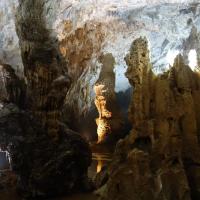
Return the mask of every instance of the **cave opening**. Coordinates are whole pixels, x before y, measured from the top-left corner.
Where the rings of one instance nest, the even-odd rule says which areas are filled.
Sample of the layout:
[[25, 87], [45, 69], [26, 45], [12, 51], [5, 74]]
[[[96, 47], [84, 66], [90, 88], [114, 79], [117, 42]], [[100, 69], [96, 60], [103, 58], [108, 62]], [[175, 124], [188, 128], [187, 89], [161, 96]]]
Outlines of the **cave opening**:
[[195, 49], [192, 49], [189, 51], [188, 58], [190, 68], [194, 71], [196, 69], [197, 65], [197, 53]]

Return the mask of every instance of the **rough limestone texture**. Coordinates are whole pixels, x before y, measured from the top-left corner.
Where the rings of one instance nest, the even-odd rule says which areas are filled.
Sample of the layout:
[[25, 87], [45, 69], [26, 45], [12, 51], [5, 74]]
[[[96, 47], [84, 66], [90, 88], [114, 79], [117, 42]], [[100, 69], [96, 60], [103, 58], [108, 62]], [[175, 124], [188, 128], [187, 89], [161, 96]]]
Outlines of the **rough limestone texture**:
[[87, 176], [87, 169], [91, 162], [91, 152], [88, 144], [76, 133], [67, 129], [62, 125], [60, 125], [59, 141], [55, 143], [41, 127], [41, 125], [35, 121], [34, 117], [32, 117], [30, 113], [20, 110], [14, 104], [4, 104], [4, 106], [0, 108], [0, 147], [9, 152], [11, 159], [11, 164], [12, 170], [17, 177], [17, 188], [20, 194], [26, 197], [50, 197], [80, 191], [85, 191], [91, 188]]
[[200, 197], [200, 168], [199, 127], [200, 123], [199, 110], [200, 108], [198, 103], [200, 99], [200, 76], [199, 72], [191, 70], [188, 66], [184, 64], [183, 58], [180, 54], [176, 58], [173, 66], [169, 71], [157, 76], [152, 71], [149, 56], [148, 43], [145, 38], [139, 38], [134, 41], [130, 49], [130, 53], [125, 58], [128, 68], [126, 75], [134, 89], [133, 90], [132, 100], [129, 110], [129, 117], [132, 124], [132, 129], [129, 135], [124, 139], [118, 142], [112, 164], [109, 169], [109, 179], [103, 191], [102, 199], [111, 200], [169, 200], [198, 200]]
[[55, 139], [58, 139], [60, 112], [61, 107], [70, 84], [70, 79], [67, 73], [67, 66], [62, 57], [59, 53], [57, 44], [56, 39], [50, 36], [50, 32], [46, 27], [46, 23], [45, 18], [43, 14], [44, 6], [44, 1], [36, 0], [37, 1], [29, 0], [19, 1], [19, 4], [16, 15], [16, 28], [19, 39], [19, 42], [21, 51], [22, 59], [24, 66], [24, 72], [27, 83], [27, 106], [33, 113], [42, 123], [43, 127], [47, 129], [50, 136]]
[[115, 87], [115, 75], [113, 71], [115, 62], [114, 57], [110, 54], [105, 54], [100, 57], [100, 62], [102, 63], [102, 67], [99, 78], [96, 83], [94, 87], [94, 90], [96, 95], [95, 100], [95, 104], [97, 108], [99, 115], [99, 116], [96, 120], [97, 125], [98, 143], [105, 142], [107, 137], [107, 139], [112, 136], [116, 136], [122, 131], [123, 123], [122, 115], [121, 115], [119, 107], [116, 100], [116, 94], [114, 89]]
[[14, 70], [10, 65], [4, 64], [0, 64], [0, 101], [1, 103], [10, 102], [17, 104], [19, 106], [23, 106], [23, 101], [25, 97], [25, 86], [22, 80], [19, 79], [16, 75]]
[[[116, 79], [115, 91], [123, 91], [130, 87], [128, 80], [124, 75], [126, 68], [124, 57], [127, 53], [134, 38], [144, 34], [147, 37], [150, 44], [151, 54], [151, 60], [153, 64], [154, 71], [159, 72], [168, 70], [169, 60], [172, 60], [168, 54], [173, 57], [176, 51], [182, 51], [184, 42], [189, 36], [192, 28], [194, 25], [199, 33], [200, 21], [200, 7], [199, 0], [120, 0], [86, 0], [82, 1], [68, 0], [46, 0], [44, 4], [43, 15], [45, 19], [47, 32], [59, 42], [58, 48], [65, 60], [69, 65], [68, 72], [73, 75], [71, 78], [76, 80], [71, 85], [68, 93], [65, 99], [66, 109], [64, 109], [64, 117], [66, 120], [69, 107], [73, 107], [72, 111], [75, 113], [76, 121], [79, 116], [85, 116], [91, 108], [94, 100], [93, 87], [98, 78], [100, 71], [100, 67], [98, 64], [98, 57], [103, 53], [111, 53], [116, 61], [115, 67]], [[17, 34], [16, 33], [14, 19], [17, 7], [20, 2], [19, 0], [0, 0], [0, 60], [4, 63], [8, 63], [19, 73], [23, 74], [23, 66], [20, 53]], [[186, 52], [190, 51], [190, 44], [183, 50]], [[39, 14], [33, 14], [33, 16], [39, 16]], [[33, 27], [31, 22], [29, 26]], [[190, 41], [191, 44], [196, 41]]]
[[17, 177], [17, 186], [19, 193], [28, 198], [37, 197], [50, 197], [90, 189], [90, 183], [87, 176], [87, 170], [91, 162], [91, 152], [88, 143], [78, 134], [68, 129], [60, 120], [61, 112], [61, 108], [71, 80], [67, 73], [67, 66], [59, 52], [55, 37], [50, 36], [44, 16], [44, 1], [38, 0], [21, 0], [17, 9], [16, 18], [16, 26], [24, 69], [26, 85], [26, 95], [21, 100], [26, 111], [21, 110], [14, 104], [20, 105], [21, 93], [17, 77], [11, 67], [7, 65], [0, 65], [0, 90], [1, 97], [0, 118], [0, 148], [8, 151], [11, 158], [11, 164], [12, 170]]
[[[100, 57], [101, 53], [102, 44], [104, 40], [105, 34], [103, 31], [103, 27], [100, 23], [93, 21], [87, 23], [82, 27], [78, 28], [73, 32], [73, 25], [70, 20], [66, 22], [65, 27], [62, 34], [69, 34], [59, 42], [59, 47], [61, 54], [68, 64], [68, 73], [71, 79], [72, 83], [68, 91], [64, 101], [63, 114], [63, 118], [66, 122], [72, 128], [77, 128], [77, 123], [82, 123], [82, 119], [89, 111], [92, 105], [92, 100], [95, 96], [91, 95], [92, 88], [99, 75], [97, 71], [99, 67], [96, 60]], [[71, 114], [69, 116], [69, 109]], [[77, 122], [75, 125], [73, 121]], [[72, 32], [71, 34], [68, 33]]]

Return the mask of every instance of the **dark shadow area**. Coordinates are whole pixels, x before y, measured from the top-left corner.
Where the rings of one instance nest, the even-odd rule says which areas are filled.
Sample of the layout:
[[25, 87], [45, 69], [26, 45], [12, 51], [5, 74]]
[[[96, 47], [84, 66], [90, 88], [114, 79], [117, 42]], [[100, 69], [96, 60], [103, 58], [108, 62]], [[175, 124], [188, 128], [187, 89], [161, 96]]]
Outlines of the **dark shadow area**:
[[132, 87], [129, 88], [125, 91], [121, 91], [116, 94], [118, 104], [120, 107], [122, 114], [122, 115], [124, 119], [125, 125], [124, 124], [125, 129], [124, 130], [124, 134], [123, 134], [124, 136], [128, 134], [131, 129], [131, 123], [129, 122], [128, 115], [128, 111], [131, 100], [132, 92]]
[[3, 170], [9, 170], [10, 168], [10, 166], [8, 154], [6, 151], [1, 151], [0, 149], [0, 173], [2, 169]]

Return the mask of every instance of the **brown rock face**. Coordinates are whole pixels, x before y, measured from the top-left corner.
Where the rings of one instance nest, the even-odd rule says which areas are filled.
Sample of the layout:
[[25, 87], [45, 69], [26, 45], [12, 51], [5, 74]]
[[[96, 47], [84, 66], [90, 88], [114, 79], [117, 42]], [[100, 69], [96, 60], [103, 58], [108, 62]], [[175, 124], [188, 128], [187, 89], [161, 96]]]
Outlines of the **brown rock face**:
[[60, 51], [63, 57], [67, 60], [70, 67], [68, 71], [68, 73], [73, 80], [76, 81], [88, 66], [88, 63], [91, 59], [93, 55], [94, 53], [97, 57], [100, 52], [102, 44], [104, 40], [104, 35], [102, 31], [102, 25], [99, 23], [93, 21], [89, 23], [90, 22], [87, 23], [82, 27], [75, 30], [74, 33], [70, 33], [73, 27], [72, 23], [71, 21], [67, 21], [66, 20], [64, 32], [65, 31], [70, 34], [64, 38], [64, 39], [60, 41], [59, 45]]
[[[59, 47], [62, 57], [69, 63], [68, 73], [71, 78], [72, 82], [70, 87], [65, 98], [63, 110], [63, 117], [68, 125], [75, 130], [82, 131], [78, 128], [82, 125], [83, 118], [87, 115], [91, 107], [91, 102], [93, 102], [91, 95], [93, 89], [92, 85], [96, 81], [93, 81], [91, 85], [91, 79], [93, 79], [96, 75], [97, 77], [98, 67], [96, 64], [98, 58], [101, 54], [101, 50], [103, 45], [105, 34], [103, 31], [103, 25], [100, 23], [92, 21], [88, 22], [82, 27], [78, 28], [73, 32], [72, 30], [73, 26], [71, 21], [67, 21], [65, 26], [66, 28], [67, 35], [64, 39], [60, 41]], [[71, 115], [69, 117], [69, 109]]]
[[96, 83], [94, 87], [94, 90], [96, 95], [95, 100], [95, 104], [97, 108], [99, 114], [99, 118], [96, 119], [97, 126], [98, 142], [99, 143], [105, 141], [107, 137], [111, 134], [118, 134], [121, 129], [123, 125], [123, 122], [119, 108], [117, 104], [115, 90], [114, 92], [115, 84], [115, 75], [113, 71], [115, 62], [114, 57], [110, 54], [106, 54], [101, 57], [100, 60], [102, 63], [102, 69], [99, 78]]
[[149, 57], [148, 45], [146, 39], [140, 38], [133, 42], [129, 53], [125, 59], [128, 66], [128, 69], [126, 74], [131, 84], [134, 88], [133, 91], [132, 100], [129, 111], [129, 116], [133, 127], [130, 133], [125, 139], [118, 142], [114, 158], [109, 170], [110, 176], [104, 196], [110, 200], [148, 200], [152, 199], [167, 200], [188, 200], [192, 199], [195, 200], [200, 199], [200, 164], [199, 131], [200, 122], [199, 111], [200, 107], [198, 103], [200, 100], [200, 76], [198, 72], [193, 72], [183, 61], [183, 57], [180, 55], [176, 57], [174, 64], [169, 71], [157, 76], [152, 73]]
[[91, 152], [89, 146], [80, 135], [68, 129], [61, 121], [61, 109], [70, 84], [70, 79], [67, 72], [67, 67], [58, 49], [57, 39], [50, 36], [50, 32], [46, 27], [44, 13], [47, 3], [45, 0], [20, 0], [16, 16], [16, 28], [19, 38], [22, 58], [24, 66], [24, 71], [27, 84], [27, 110], [32, 112], [22, 111], [12, 105], [6, 105], [1, 109], [0, 116], [0, 145], [5, 145], [11, 156], [11, 163], [13, 171], [18, 175], [18, 185], [20, 193], [27, 198], [46, 198], [73, 192], [82, 189], [86, 191], [92, 188], [87, 176], [87, 169], [91, 162]]
[[[42, 122], [43, 126], [47, 129], [49, 134], [54, 138], [58, 138], [58, 121], [60, 117], [60, 112], [59, 110], [63, 103], [67, 88], [68, 88], [70, 83], [69, 78], [67, 75], [67, 70], [64, 64], [55, 42], [54, 43], [55, 39], [50, 37], [49, 30], [45, 26], [45, 20], [43, 15], [44, 1], [37, 0], [33, 2], [33, 1], [26, 0], [24, 1], [20, 1], [16, 18], [16, 28], [19, 38], [21, 50], [22, 60], [23, 60], [25, 76], [27, 81], [27, 93], [28, 103], [30, 108], [33, 112], [36, 117]], [[28, 11], [31, 9], [31, 12]]]

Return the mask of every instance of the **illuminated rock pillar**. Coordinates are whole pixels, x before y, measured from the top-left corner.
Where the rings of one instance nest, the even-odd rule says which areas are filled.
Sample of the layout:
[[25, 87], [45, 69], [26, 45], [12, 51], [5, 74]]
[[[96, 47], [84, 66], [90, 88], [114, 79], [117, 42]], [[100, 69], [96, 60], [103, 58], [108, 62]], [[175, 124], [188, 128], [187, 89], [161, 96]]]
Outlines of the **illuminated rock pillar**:
[[94, 88], [96, 95], [95, 100], [95, 104], [97, 108], [99, 114], [99, 118], [96, 119], [97, 127], [98, 142], [96, 143], [100, 143], [105, 139], [106, 135], [110, 133], [111, 131], [111, 125], [109, 121], [110, 118], [111, 120], [112, 114], [112, 113], [107, 110], [107, 107], [105, 94], [107, 91], [108, 90], [104, 90], [105, 85], [95, 85]]
[[109, 136], [117, 136], [123, 126], [123, 121], [122, 119], [120, 110], [118, 105], [117, 104], [115, 90], [115, 73], [113, 72], [115, 61], [114, 57], [110, 54], [106, 54], [101, 56], [100, 61], [102, 64], [102, 69], [98, 79], [94, 87], [94, 90], [96, 95], [95, 100], [95, 104], [97, 108], [99, 115], [99, 116], [96, 120], [97, 125], [98, 143], [104, 142]]

